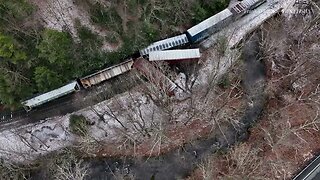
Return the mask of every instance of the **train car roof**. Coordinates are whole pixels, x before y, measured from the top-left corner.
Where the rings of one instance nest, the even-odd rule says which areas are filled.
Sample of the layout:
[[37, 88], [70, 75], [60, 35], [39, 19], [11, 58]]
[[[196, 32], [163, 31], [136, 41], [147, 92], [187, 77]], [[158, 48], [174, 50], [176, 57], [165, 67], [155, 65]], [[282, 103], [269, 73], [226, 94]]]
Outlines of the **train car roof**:
[[80, 80], [89, 78], [96, 75], [101, 73], [102, 72], [109, 70], [122, 65], [132, 62], [133, 64], [133, 59], [128, 59], [130, 60], [127, 60], [118, 64], [113, 65], [109, 67], [103, 69], [88, 75], [84, 77], [80, 78]]
[[224, 9], [224, 10], [205, 20], [189, 29], [187, 31], [191, 36], [195, 36], [195, 35], [200, 33], [205, 30], [208, 29], [216, 24], [227, 17], [232, 16], [232, 14], [230, 10], [228, 9]]
[[23, 105], [30, 108], [38, 106], [47, 102], [51, 100], [56, 99], [60, 97], [70, 93], [76, 90], [77, 86], [79, 86], [77, 82], [73, 82], [59, 88], [46, 93], [40, 95], [26, 101], [22, 102]]
[[141, 50], [140, 53], [141, 55], [145, 55], [148, 54], [153, 51], [159, 51], [182, 45], [188, 43], [189, 41], [186, 35], [185, 34], [181, 34], [181, 35], [176, 36], [162, 40], [155, 42], [151, 44], [147, 47]]
[[150, 52], [149, 57], [149, 61], [153, 61], [170, 60], [177, 60], [192, 59], [196, 59], [200, 58], [200, 53], [199, 49], [183, 49], [179, 50], [170, 50], [160, 51]]

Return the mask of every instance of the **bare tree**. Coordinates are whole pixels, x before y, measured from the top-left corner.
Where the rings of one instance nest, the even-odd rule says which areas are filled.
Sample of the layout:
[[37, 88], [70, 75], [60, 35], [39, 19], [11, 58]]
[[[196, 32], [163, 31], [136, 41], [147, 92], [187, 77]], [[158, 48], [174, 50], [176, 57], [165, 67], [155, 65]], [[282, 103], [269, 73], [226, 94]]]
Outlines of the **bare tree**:
[[263, 159], [259, 155], [260, 150], [252, 147], [249, 144], [243, 143], [235, 146], [229, 149], [227, 153], [223, 155], [218, 152], [208, 157], [208, 158], [198, 165], [199, 171], [201, 173], [201, 177], [206, 180], [217, 179], [265, 179], [269, 176], [264, 172], [265, 168], [265, 163]]
[[69, 180], [83, 180], [88, 174], [88, 166], [84, 164], [83, 160], [82, 160], [75, 156], [74, 152], [70, 151], [71, 150], [66, 150], [64, 156], [62, 156], [56, 157], [60, 159], [58, 162], [59, 162], [59, 164], [55, 164], [52, 168], [56, 169], [54, 170], [55, 174], [54, 175], [55, 179]]
[[36, 167], [31, 166], [27, 165], [20, 165], [14, 164], [8, 161], [5, 161], [1, 159], [0, 162], [0, 179], [9, 179], [14, 180], [27, 179], [27, 178], [29, 175], [29, 171], [36, 168]]

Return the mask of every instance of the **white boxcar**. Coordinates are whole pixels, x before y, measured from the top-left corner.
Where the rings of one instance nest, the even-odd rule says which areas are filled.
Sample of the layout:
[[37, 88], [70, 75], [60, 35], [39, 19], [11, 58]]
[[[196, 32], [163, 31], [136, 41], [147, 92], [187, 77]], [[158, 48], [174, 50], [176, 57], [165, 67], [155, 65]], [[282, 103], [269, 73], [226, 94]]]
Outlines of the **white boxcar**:
[[39, 106], [53, 100], [58, 98], [76, 91], [80, 91], [80, 87], [78, 83], [77, 82], [73, 82], [59, 88], [43, 94], [35, 97], [31, 99], [24, 101], [22, 104], [26, 110], [27, 111], [33, 110], [31, 109], [38, 106]]
[[110, 67], [106, 68], [88, 76], [84, 77], [80, 79], [81, 83], [82, 84], [84, 88], [88, 88], [92, 86], [100, 83], [104, 81], [112, 78], [119, 75], [124, 73], [132, 69], [133, 61], [132, 59], [129, 60], [124, 62]]
[[218, 31], [222, 28], [229, 24], [231, 22], [232, 18], [233, 15], [229, 9], [224, 9], [224, 10], [216, 14], [187, 30], [187, 33], [191, 42], [197, 42], [206, 38], [211, 34], [212, 34]]
[[155, 51], [159, 51], [163, 50], [168, 49], [179, 46], [186, 44], [189, 42], [187, 37], [185, 34], [181, 34], [183, 35], [180, 35], [169, 38], [159, 41], [153, 43], [144, 49], [140, 50], [140, 55], [143, 56], [148, 54], [151, 52]]
[[149, 57], [149, 61], [154, 61], [171, 60], [182, 60], [195, 59], [199, 59], [201, 55], [199, 49], [182, 49], [180, 50], [170, 50], [160, 51], [150, 52]]

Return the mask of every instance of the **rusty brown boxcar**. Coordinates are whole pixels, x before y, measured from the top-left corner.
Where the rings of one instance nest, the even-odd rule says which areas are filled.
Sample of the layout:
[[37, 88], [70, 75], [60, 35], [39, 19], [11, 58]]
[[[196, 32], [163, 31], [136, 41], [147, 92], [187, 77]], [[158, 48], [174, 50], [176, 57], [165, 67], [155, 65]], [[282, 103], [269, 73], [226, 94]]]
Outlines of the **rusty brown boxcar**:
[[130, 59], [122, 63], [106, 68], [95, 73], [87, 76], [80, 79], [80, 81], [84, 88], [88, 88], [92, 86], [100, 83], [107, 80], [124, 73], [132, 69], [133, 61], [134, 60]]
[[135, 60], [133, 67], [135, 68], [141, 73], [152, 83], [159, 88], [164, 91], [169, 95], [173, 95], [174, 93], [174, 91], [177, 87], [177, 85], [173, 82], [164, 74], [151, 63], [143, 58], [137, 58], [139, 59]]

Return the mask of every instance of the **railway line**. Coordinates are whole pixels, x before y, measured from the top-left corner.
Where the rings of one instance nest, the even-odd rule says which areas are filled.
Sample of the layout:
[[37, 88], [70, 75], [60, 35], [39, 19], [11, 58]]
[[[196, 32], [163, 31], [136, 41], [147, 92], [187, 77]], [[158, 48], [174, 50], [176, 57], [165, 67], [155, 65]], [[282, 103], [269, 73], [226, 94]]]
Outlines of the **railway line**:
[[[125, 89], [108, 94], [103, 91], [106, 89], [111, 88], [114, 86], [119, 86], [121, 83], [120, 79], [127, 77], [132, 77], [130, 71], [115, 77], [108, 79], [108, 81], [98, 86], [87, 85], [91, 88], [76, 93], [67, 95], [39, 107], [34, 111], [27, 113], [23, 110], [12, 112], [4, 113], [0, 113], [0, 130], [6, 129], [11, 126], [23, 125], [39, 121], [49, 117], [57, 116], [61, 116], [70, 113], [97, 103], [96, 97], [103, 97], [100, 101], [110, 98], [116, 94], [113, 93], [119, 94], [126, 91], [129, 87], [130, 89], [138, 84], [132, 84]], [[308, 165], [298, 174], [292, 180], [315, 180], [320, 179], [320, 154]], [[238, 5], [234, 12], [240, 12], [244, 9], [242, 5]], [[153, 45], [152, 50], [156, 51], [156, 46]], [[150, 51], [146, 48], [144, 51], [148, 53]], [[246, 0], [242, 3], [248, 3]], [[166, 45], [160, 47], [166, 48]], [[88, 77], [93, 77], [89, 75]]]
[[[23, 108], [17, 111], [11, 112], [0, 113], [0, 130], [3, 130], [9, 127], [25, 125], [31, 123], [37, 122], [44, 119], [56, 116], [62, 116], [74, 112], [83, 108], [88, 107], [95, 104], [99, 101], [107, 100], [117, 94], [120, 94], [134, 87], [140, 83], [137, 79], [132, 79], [133, 75], [131, 73], [133, 72], [128, 72], [112, 79], [98, 86], [93, 87], [84, 91], [80, 91], [76, 93], [67, 95], [55, 100], [41, 106], [37, 107], [37, 109], [29, 112], [26, 112]], [[112, 90], [113, 87], [121, 87], [116, 90]]]
[[[79, 92], [73, 93], [74, 91], [78, 91], [78, 88], [64, 90], [60, 88], [41, 95], [37, 96], [26, 101], [22, 102], [26, 110], [31, 112], [26, 113], [21, 110], [7, 113], [0, 113], [0, 125], [4, 123], [11, 123], [15, 121], [21, 121], [25, 120], [26, 123], [29, 123], [31, 119], [35, 121], [53, 116], [64, 115], [90, 105], [90, 102], [94, 102], [92, 99], [100, 93], [93, 93], [100, 87], [102, 82], [108, 80], [107, 84], [116, 81], [117, 77], [122, 76], [132, 69], [134, 67], [135, 59], [130, 58], [123, 63], [107, 68], [88, 76], [79, 79], [79, 81], [75, 81], [72, 83], [79, 83], [76, 87], [81, 87]], [[141, 58], [145, 58], [148, 59], [149, 54], [156, 51], [160, 51], [168, 49], [179, 48], [197, 43], [217, 32], [238, 18], [250, 13], [251, 10], [266, 2], [266, 0], [245, 0], [239, 2], [196, 25], [187, 30], [186, 32], [178, 36], [172, 37], [153, 43], [144, 49], [140, 51]], [[140, 70], [142, 74], [147, 75], [147, 79], [151, 79], [155, 82], [156, 78], [150, 76], [151, 72], [146, 72], [146, 70], [154, 68], [135, 68], [139, 71]], [[170, 87], [161, 87], [170, 90], [172, 95], [173, 89], [171, 88], [176, 87], [167, 77], [166, 83], [170, 85]], [[161, 75], [165, 80], [166, 76]], [[160, 75], [157, 72], [155, 76]], [[112, 85], [108, 87], [112, 89]], [[36, 111], [32, 109], [36, 107]], [[121, 93], [121, 90], [116, 92]], [[142, 67], [141, 65], [135, 67]]]

